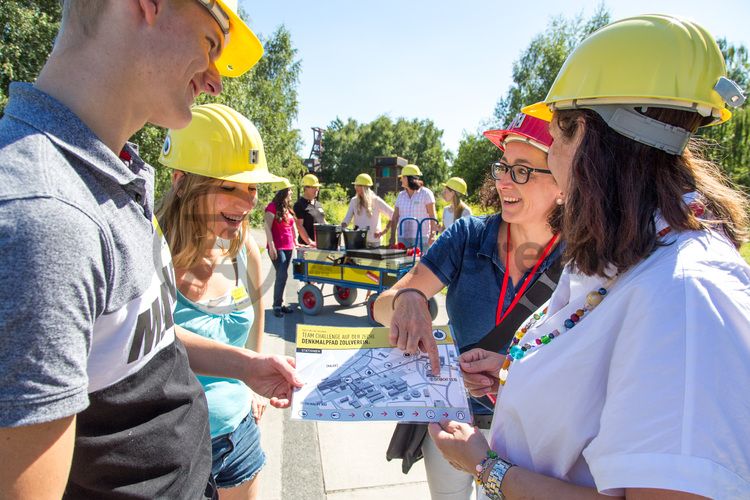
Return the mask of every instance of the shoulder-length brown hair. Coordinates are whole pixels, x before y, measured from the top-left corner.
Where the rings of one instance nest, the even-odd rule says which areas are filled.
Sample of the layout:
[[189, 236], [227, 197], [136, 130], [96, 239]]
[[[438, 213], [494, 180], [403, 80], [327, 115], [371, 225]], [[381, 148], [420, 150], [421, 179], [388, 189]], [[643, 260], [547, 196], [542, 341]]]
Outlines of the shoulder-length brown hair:
[[[212, 248], [214, 241], [208, 238], [208, 222], [211, 212], [206, 203], [206, 195], [223, 184], [221, 180], [211, 178], [185, 172], [184, 175], [174, 183], [157, 208], [156, 217], [169, 245], [174, 266], [181, 269], [190, 269]], [[233, 258], [236, 257], [244, 241], [248, 231], [248, 220], [244, 219], [226, 254]]]
[[[738, 248], [747, 236], [748, 216], [748, 201], [745, 195], [733, 188], [718, 166], [704, 159], [700, 153], [700, 143], [694, 138], [681, 155], [673, 155], [630, 139], [611, 129], [598, 114], [590, 110], [567, 110], [556, 112], [554, 119], [562, 132], [562, 140], [572, 140], [582, 119], [585, 125], [581, 142], [573, 158], [567, 191], [562, 236], [566, 243], [565, 258], [585, 275], [604, 275], [607, 265], [613, 265], [622, 273], [649, 255], [660, 244], [656, 234], [654, 215], [657, 208], [666, 222], [674, 231], [697, 230], [712, 227], [722, 231]], [[703, 119], [696, 113], [675, 109], [649, 108], [644, 114], [659, 121], [695, 132]], [[700, 192], [707, 214], [700, 220], [682, 200], [682, 194], [692, 191]]]

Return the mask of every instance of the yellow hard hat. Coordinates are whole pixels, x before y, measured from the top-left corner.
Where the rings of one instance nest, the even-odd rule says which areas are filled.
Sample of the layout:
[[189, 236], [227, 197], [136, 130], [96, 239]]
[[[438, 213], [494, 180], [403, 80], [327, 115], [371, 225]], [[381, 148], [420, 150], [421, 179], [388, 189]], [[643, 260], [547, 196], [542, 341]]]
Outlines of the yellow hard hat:
[[422, 176], [422, 173], [418, 166], [413, 164], [408, 164], [403, 167], [400, 176]]
[[305, 187], [320, 187], [321, 185], [318, 179], [315, 175], [311, 174], [306, 174], [302, 179], [302, 186]]
[[233, 109], [221, 104], [205, 104], [191, 108], [192, 119], [189, 125], [183, 129], [169, 130], [161, 151], [159, 162], [170, 168], [214, 178], [236, 182], [252, 184], [273, 182], [280, 179], [268, 171], [262, 139], [255, 126], [245, 117]]
[[458, 177], [452, 177], [442, 185], [449, 188], [465, 196], [467, 195], [467, 184], [462, 178]]
[[370, 175], [369, 175], [365, 173], [362, 173], [358, 175], [353, 183], [354, 185], [369, 186], [373, 186], [373, 181]]
[[287, 178], [282, 177], [278, 177], [279, 180], [278, 180], [272, 184], [271, 185], [271, 189], [274, 191], [278, 191], [289, 188], [292, 188], [293, 186], [289, 181]]
[[711, 117], [711, 124], [720, 123], [729, 119], [732, 115], [725, 105], [739, 106], [745, 100], [738, 86], [726, 78], [725, 63], [721, 52], [712, 35], [699, 25], [693, 22], [665, 15], [643, 15], [614, 22], [600, 29], [588, 37], [569, 55], [544, 101], [524, 108], [522, 112], [550, 121], [554, 109], [592, 108], [596, 106], [618, 105], [677, 108], [695, 111], [706, 117]]
[[219, 57], [216, 62], [217, 68], [222, 76], [231, 77], [238, 77], [246, 72], [259, 61], [264, 51], [262, 44], [253, 32], [238, 15], [238, 0], [198, 0], [200, 4], [208, 10], [220, 26], [224, 34], [226, 43]]

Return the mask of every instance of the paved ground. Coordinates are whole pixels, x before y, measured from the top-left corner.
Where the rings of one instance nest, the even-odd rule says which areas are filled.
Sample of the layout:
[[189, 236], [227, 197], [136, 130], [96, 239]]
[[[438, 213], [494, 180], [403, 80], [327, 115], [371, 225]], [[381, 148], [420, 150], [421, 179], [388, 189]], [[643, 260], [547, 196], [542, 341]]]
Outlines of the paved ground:
[[[293, 499], [367, 500], [387, 498], [391, 500], [429, 499], [429, 495], [422, 461], [415, 465], [408, 475], [401, 474], [401, 461], [389, 462], [385, 460], [385, 453], [394, 425], [390, 423], [318, 423], [293, 421], [289, 419], [289, 410], [269, 409], [261, 421], [262, 445], [268, 456], [267, 464], [260, 475], [262, 500]], [[339, 326], [368, 326], [364, 304], [365, 294], [362, 290], [356, 303], [348, 308], [342, 308], [333, 300], [331, 286], [325, 286], [325, 305], [318, 316], [306, 316], [299, 309], [283, 318], [276, 318], [269, 309], [265, 313], [266, 334], [264, 351], [294, 356], [294, 337], [297, 323]], [[263, 276], [270, 276], [265, 285], [264, 305], [269, 308], [272, 302], [273, 267], [264, 251], [263, 258]], [[286, 301], [296, 307], [299, 283], [290, 276], [286, 289]], [[439, 312], [436, 324], [447, 323], [443, 295], [438, 295]], [[252, 231], [260, 246], [265, 246], [265, 237], [261, 231]]]

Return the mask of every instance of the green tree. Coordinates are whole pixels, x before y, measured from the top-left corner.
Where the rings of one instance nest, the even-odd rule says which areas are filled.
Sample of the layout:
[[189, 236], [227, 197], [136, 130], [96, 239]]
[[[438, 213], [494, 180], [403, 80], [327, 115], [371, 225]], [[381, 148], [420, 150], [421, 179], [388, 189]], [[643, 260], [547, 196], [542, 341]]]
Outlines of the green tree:
[[[268, 40], [261, 36], [265, 50], [263, 58], [252, 70], [239, 78], [223, 79], [223, 92], [217, 97], [202, 95], [196, 102], [200, 104], [211, 102], [221, 103], [231, 107], [246, 116], [255, 124], [262, 136], [269, 168], [273, 173], [294, 179], [301, 176], [305, 169], [296, 152], [300, 144], [300, 132], [292, 127], [292, 122], [297, 115], [298, 105], [297, 88], [301, 63], [295, 59], [297, 51], [293, 45], [290, 32], [281, 25]], [[148, 124], [134, 136], [133, 141], [139, 145], [141, 154], [146, 161], [156, 166], [157, 172], [156, 188], [157, 198], [169, 188], [171, 171], [158, 164], [158, 157], [165, 133], [163, 129]]]
[[460, 143], [456, 159], [452, 167], [452, 175], [460, 177], [466, 181], [468, 190], [469, 198], [475, 201], [478, 199], [480, 189], [488, 172], [488, 167], [489, 163], [496, 160], [500, 157], [501, 153], [495, 145], [485, 138], [480, 132], [476, 134], [465, 134]]
[[[523, 106], [543, 100], [568, 55], [584, 38], [610, 21], [610, 14], [602, 4], [590, 18], [586, 19], [579, 15], [572, 18], [558, 17], [551, 20], [545, 30], [534, 38], [518, 59], [514, 62], [512, 71], [513, 83], [505, 94], [500, 99], [495, 109], [493, 118], [488, 125], [492, 128], [500, 128], [508, 124]], [[499, 157], [499, 151], [479, 132], [464, 136], [460, 142], [458, 154], [452, 168], [452, 174], [465, 178], [470, 193], [474, 196], [478, 193], [486, 174], [488, 164]]]
[[[268, 38], [264, 40], [265, 54], [259, 63], [248, 73], [237, 79], [223, 79], [224, 90], [219, 97], [202, 96], [197, 102], [218, 102], [231, 106], [250, 118], [258, 128], [263, 138], [270, 170], [275, 173], [294, 178], [305, 169], [296, 153], [300, 142], [299, 131], [292, 128], [292, 122], [297, 114], [298, 104], [297, 89], [301, 63], [295, 59], [297, 52], [293, 45], [291, 35], [282, 25]], [[0, 17], [0, 111], [6, 106], [9, 81], [33, 81], [47, 59], [59, 27], [61, 12], [59, 0], [3, 0]], [[160, 197], [170, 184], [170, 171], [157, 163], [165, 132], [162, 128], [147, 125], [131, 138], [138, 146], [145, 161], [156, 167], [156, 198]], [[246, 13], [239, 11], [242, 17], [247, 17]]]
[[8, 98], [8, 88], [11, 81], [19, 81], [30, 82], [34, 80], [44, 64], [51, 49], [59, 26], [61, 11], [59, 0], [4, 0], [0, 9], [0, 114], [4, 108]]
[[376, 156], [400, 156], [419, 166], [423, 173], [425, 182], [429, 186], [435, 187], [448, 176], [448, 162], [452, 159], [450, 152], [444, 149], [441, 141], [443, 132], [429, 119], [424, 120], [399, 118], [395, 122], [389, 117], [383, 115], [366, 124], [360, 124], [351, 118], [344, 122], [338, 117], [330, 123], [324, 134], [324, 149], [321, 161], [327, 181], [349, 186], [358, 173], [365, 172], [375, 175], [373, 161]]
[[[709, 158], [721, 165], [724, 170], [731, 180], [750, 192], [750, 116], [747, 103], [743, 107], [732, 110], [733, 116], [729, 122], [719, 125], [700, 129], [699, 135], [706, 140], [709, 146], [706, 151]], [[723, 39], [716, 40], [726, 60], [728, 77], [737, 83], [747, 93], [750, 86], [750, 64], [747, 48], [743, 45], [735, 46]]]

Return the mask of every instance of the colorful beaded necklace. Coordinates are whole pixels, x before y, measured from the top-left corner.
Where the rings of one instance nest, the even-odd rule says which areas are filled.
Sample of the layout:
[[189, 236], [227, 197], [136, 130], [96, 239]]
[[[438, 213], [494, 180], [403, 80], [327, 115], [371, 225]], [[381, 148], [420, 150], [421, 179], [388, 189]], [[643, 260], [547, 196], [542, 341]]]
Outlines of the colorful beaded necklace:
[[587, 294], [586, 301], [583, 307], [576, 310], [569, 318], [564, 321], [564, 326], [538, 338], [519, 346], [521, 340], [529, 330], [535, 326], [547, 313], [547, 306], [540, 312], [538, 311], [515, 333], [498, 376], [500, 385], [505, 385], [510, 367], [513, 361], [521, 359], [528, 353], [536, 350], [548, 344], [569, 330], [576, 326], [581, 319], [600, 304], [618, 277], [617, 274], [605, 283], [602, 287]]
[[[511, 342], [506, 356], [498, 375], [500, 385], [505, 385], [512, 362], [521, 359], [528, 353], [540, 348], [574, 327], [581, 319], [599, 305], [607, 294], [609, 290], [618, 278], [617, 274], [605, 283], [602, 287], [587, 294], [585, 305], [577, 310], [569, 318], [565, 320], [562, 329], [556, 329], [529, 342], [519, 345], [520, 341], [530, 329], [546, 315], [547, 311], [546, 305], [541, 312], [537, 311], [515, 334]], [[682, 198], [695, 217], [700, 219], [706, 211], [705, 206], [697, 193], [686, 193]], [[657, 238], [662, 238], [671, 231], [670, 225], [660, 223], [660, 217], [656, 216], [655, 224], [657, 231]]]

